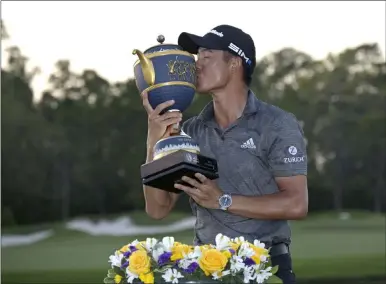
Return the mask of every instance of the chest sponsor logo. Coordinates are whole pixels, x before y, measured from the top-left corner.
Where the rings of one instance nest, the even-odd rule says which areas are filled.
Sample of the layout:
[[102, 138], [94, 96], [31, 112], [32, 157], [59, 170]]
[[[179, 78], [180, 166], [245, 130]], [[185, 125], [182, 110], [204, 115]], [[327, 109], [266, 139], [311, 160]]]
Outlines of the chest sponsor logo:
[[256, 149], [256, 145], [254, 143], [253, 139], [251, 138], [249, 139], [242, 144], [241, 145], [240, 147], [244, 149], [248, 148], [251, 149]]
[[296, 147], [295, 146], [291, 146], [288, 148], [288, 152], [292, 155], [293, 155], [293, 156], [297, 154], [297, 152], [298, 152]]
[[300, 156], [302, 157], [292, 157], [286, 158], [285, 156], [284, 161], [284, 163], [288, 164], [289, 163], [297, 163], [304, 162], [305, 160], [305, 156]]

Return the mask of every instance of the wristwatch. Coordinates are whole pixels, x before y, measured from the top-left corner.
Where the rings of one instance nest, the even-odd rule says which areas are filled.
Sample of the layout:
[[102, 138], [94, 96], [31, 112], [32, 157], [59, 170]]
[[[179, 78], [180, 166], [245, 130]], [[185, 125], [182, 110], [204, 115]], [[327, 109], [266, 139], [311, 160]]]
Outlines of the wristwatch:
[[220, 196], [219, 201], [218, 199], [220, 209], [226, 211], [231, 206], [232, 202], [232, 198], [230, 194], [222, 194], [224, 195]]

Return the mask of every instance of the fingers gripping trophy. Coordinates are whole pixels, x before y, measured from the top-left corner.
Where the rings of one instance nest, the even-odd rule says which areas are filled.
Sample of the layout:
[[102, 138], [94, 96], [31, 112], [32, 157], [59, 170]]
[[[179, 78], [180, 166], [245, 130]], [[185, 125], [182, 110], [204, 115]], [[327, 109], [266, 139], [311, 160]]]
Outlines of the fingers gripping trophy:
[[133, 50], [133, 54], [139, 56], [134, 65], [134, 74], [138, 90], [144, 97], [144, 106], [148, 113], [157, 116], [151, 119], [158, 119], [160, 115], [174, 122], [171, 127], [166, 130], [165, 136], [156, 142], [153, 150], [154, 154], [154, 160], [141, 166], [141, 176], [143, 184], [170, 192], [180, 193], [181, 191], [174, 187], [175, 183], [185, 184], [180, 177], [187, 176], [194, 178], [194, 173], [200, 173], [211, 179], [218, 178], [217, 160], [201, 155], [199, 146], [193, 138], [181, 131], [179, 122], [181, 115], [189, 106], [192, 102], [196, 91], [196, 76], [195, 59], [193, 55], [185, 51], [179, 46], [175, 44], [164, 44], [165, 38], [161, 34], [157, 39], [159, 44], [149, 48], [142, 53], [138, 49]]

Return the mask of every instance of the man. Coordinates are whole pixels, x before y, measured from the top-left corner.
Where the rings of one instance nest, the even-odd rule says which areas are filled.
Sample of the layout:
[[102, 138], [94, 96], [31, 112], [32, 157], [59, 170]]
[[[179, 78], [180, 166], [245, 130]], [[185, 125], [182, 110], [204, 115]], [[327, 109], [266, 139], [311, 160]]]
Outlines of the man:
[[[213, 99], [199, 114], [183, 123], [183, 131], [197, 141], [203, 155], [214, 157], [219, 165], [219, 179], [212, 181], [199, 174], [193, 179], [186, 177], [181, 178], [191, 186], [174, 185], [189, 195], [192, 209], [197, 218], [195, 227], [196, 243], [214, 243], [215, 234], [221, 233], [231, 237], [243, 236], [250, 241], [257, 239], [266, 243], [271, 249], [271, 257], [273, 265], [279, 265], [278, 276], [286, 283], [295, 283], [289, 246], [291, 241], [288, 220], [303, 219], [308, 213], [307, 167], [306, 147], [302, 130], [294, 116], [276, 107], [258, 100], [249, 88], [255, 65], [255, 46], [251, 37], [240, 29], [227, 25], [222, 25], [213, 29], [203, 37], [185, 33], [179, 36], [178, 43], [184, 50], [197, 55], [197, 91], [201, 93], [210, 93]], [[147, 162], [152, 160], [152, 148], [160, 138], [169, 135], [168, 126], [181, 121], [181, 114], [173, 112], [159, 115], [160, 111], [174, 102], [167, 102], [152, 109], [147, 99], [147, 95], [143, 93], [143, 103], [149, 115], [148, 144]], [[172, 209], [179, 195], [144, 186], [147, 213], [154, 218], [160, 219], [165, 217]]]

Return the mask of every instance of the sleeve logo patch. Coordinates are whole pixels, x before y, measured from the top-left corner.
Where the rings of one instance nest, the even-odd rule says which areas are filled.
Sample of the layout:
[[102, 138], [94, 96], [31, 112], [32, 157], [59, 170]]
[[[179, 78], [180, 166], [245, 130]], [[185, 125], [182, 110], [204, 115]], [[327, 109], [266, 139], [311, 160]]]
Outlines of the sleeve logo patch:
[[289, 154], [293, 155], [293, 156], [297, 154], [297, 148], [294, 146], [290, 146], [288, 149]]

